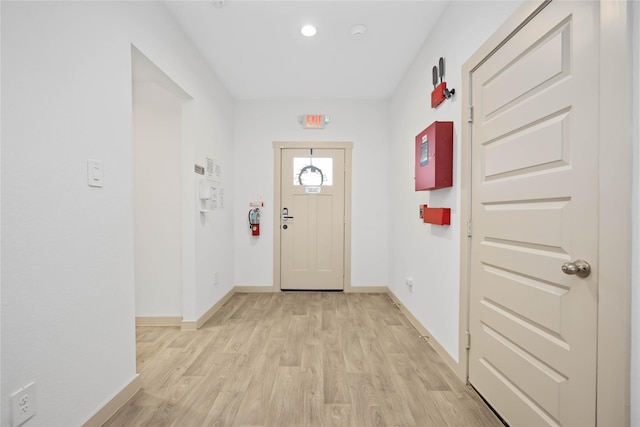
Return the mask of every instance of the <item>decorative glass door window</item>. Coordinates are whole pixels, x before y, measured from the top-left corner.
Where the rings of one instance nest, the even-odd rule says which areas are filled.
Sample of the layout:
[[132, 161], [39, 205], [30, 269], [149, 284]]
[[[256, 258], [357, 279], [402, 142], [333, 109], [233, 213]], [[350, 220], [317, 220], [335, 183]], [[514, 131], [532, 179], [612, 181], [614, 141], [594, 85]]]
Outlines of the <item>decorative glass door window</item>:
[[302, 157], [293, 157], [293, 177], [294, 185], [311, 186], [329, 186], [333, 185], [333, 169], [332, 171], [333, 162], [333, 158]]

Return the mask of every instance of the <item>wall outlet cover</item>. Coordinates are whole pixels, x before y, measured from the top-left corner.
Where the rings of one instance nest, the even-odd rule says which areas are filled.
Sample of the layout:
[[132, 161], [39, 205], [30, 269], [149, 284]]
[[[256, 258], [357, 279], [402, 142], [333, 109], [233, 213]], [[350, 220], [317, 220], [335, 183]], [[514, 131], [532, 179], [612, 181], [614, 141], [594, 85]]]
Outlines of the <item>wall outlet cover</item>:
[[36, 387], [35, 383], [31, 383], [10, 396], [11, 403], [11, 427], [17, 427], [23, 424], [36, 414]]

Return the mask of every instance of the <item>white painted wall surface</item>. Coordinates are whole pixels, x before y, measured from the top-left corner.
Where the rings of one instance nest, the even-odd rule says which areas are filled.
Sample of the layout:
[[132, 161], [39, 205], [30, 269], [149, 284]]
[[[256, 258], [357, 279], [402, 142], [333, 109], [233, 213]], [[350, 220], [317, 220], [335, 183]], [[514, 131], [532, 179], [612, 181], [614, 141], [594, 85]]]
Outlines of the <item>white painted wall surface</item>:
[[[219, 92], [205, 99], [194, 96], [194, 100], [186, 103], [183, 124], [187, 130], [183, 137], [195, 142], [193, 157], [183, 168], [191, 178], [188, 182], [185, 177], [185, 184], [190, 185], [196, 197], [189, 201], [191, 206], [190, 211], [194, 225], [194, 241], [192, 247], [194, 251], [194, 281], [186, 280], [183, 274], [183, 283], [195, 283], [192, 296], [183, 290], [183, 316], [185, 321], [196, 321], [234, 287], [234, 224], [239, 220], [233, 208], [234, 199], [233, 162], [233, 132], [232, 127], [233, 105], [223, 87], [217, 87]], [[222, 183], [225, 191], [225, 204], [223, 208], [204, 214], [199, 212], [198, 184], [202, 176], [194, 173], [194, 162], [206, 167], [206, 157], [213, 157], [220, 166]], [[193, 303], [192, 312], [188, 306]]]
[[135, 268], [135, 313], [137, 317], [182, 317], [182, 262], [181, 165], [182, 100], [166, 89], [154, 82], [134, 82], [133, 89], [133, 136], [134, 158], [134, 246]]
[[[390, 112], [390, 140], [388, 156], [390, 163], [390, 205], [395, 213], [390, 224], [390, 273], [389, 286], [405, 306], [423, 324], [454, 359], [458, 360], [460, 229], [460, 159], [461, 111], [460, 98], [462, 65], [480, 46], [519, 6], [521, 2], [489, 2], [453, 1], [448, 7], [428, 38], [391, 99]], [[454, 187], [428, 192], [414, 192], [415, 135], [436, 121], [454, 121]], [[445, 59], [445, 79], [448, 88], [454, 88], [459, 92], [436, 109], [430, 107], [430, 94], [432, 90], [431, 70], [441, 56]], [[451, 226], [447, 227], [423, 224], [418, 216], [419, 205], [425, 203], [433, 207], [451, 207]], [[412, 290], [403, 283], [408, 275], [414, 278]]]
[[[246, 286], [269, 286], [273, 284], [273, 237], [274, 181], [273, 159], [274, 159], [273, 141], [353, 141], [352, 188], [352, 286], [386, 286], [388, 275], [388, 226], [390, 219], [389, 193], [388, 132], [388, 112], [387, 101], [369, 101], [291, 101], [287, 102], [269, 101], [240, 101], [236, 103], [234, 118], [236, 223], [235, 230], [236, 284]], [[262, 198], [265, 203], [261, 224], [261, 237], [252, 239], [246, 219], [250, 201]], [[323, 130], [302, 129], [297, 117], [303, 114], [325, 114], [332, 120]]]
[[[232, 227], [233, 215], [228, 209], [201, 223], [193, 191], [193, 162], [205, 153], [214, 153], [228, 171], [232, 162], [232, 99], [159, 2], [2, 2], [1, 30], [2, 50], [2, 229], [1, 392], [2, 414], [0, 425], [9, 425], [9, 395], [32, 380], [38, 383], [38, 412], [28, 426], [80, 426], [135, 377], [132, 117], [131, 46], [132, 42], [193, 98], [183, 116], [183, 165], [190, 165], [183, 204], [186, 238], [192, 245], [183, 251], [190, 256], [185, 275], [191, 279], [182, 296], [190, 301], [183, 305], [183, 316], [198, 317], [233, 287]], [[86, 182], [86, 158], [104, 161], [104, 188], [89, 188]], [[219, 270], [219, 284], [215, 286], [206, 278], [211, 267]]]

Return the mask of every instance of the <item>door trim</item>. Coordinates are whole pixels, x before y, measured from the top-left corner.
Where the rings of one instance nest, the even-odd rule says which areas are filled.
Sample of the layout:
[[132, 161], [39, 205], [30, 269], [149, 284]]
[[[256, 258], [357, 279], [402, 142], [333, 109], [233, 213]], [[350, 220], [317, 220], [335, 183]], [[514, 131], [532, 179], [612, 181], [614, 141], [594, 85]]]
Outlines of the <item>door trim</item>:
[[273, 141], [274, 155], [274, 187], [273, 210], [273, 245], [273, 280], [272, 289], [275, 293], [280, 291], [281, 275], [281, 261], [280, 257], [281, 241], [280, 227], [281, 171], [281, 151], [284, 149], [307, 149], [316, 148], [339, 149], [344, 150], [345, 171], [344, 208], [345, 212], [344, 235], [344, 285], [343, 292], [351, 292], [351, 232], [352, 168], [352, 156], [353, 142], [293, 142]]
[[[625, 0], [600, 1], [599, 39], [600, 43], [599, 73], [599, 95], [600, 99], [598, 187], [599, 201], [599, 261], [597, 371], [597, 425], [625, 426], [630, 424], [630, 412], [631, 268], [631, 190], [632, 180], [631, 91], [611, 91], [611, 82], [615, 81], [626, 88], [631, 81], [631, 74], [629, 5]], [[463, 66], [461, 102], [463, 124], [461, 132], [461, 203], [460, 228], [465, 231], [471, 218], [471, 151], [469, 115], [471, 75], [479, 66], [551, 1], [527, 2], [475, 52]], [[470, 262], [470, 240], [465, 233], [461, 233], [459, 348], [457, 374], [463, 380], [468, 380], [469, 366], [467, 343], [469, 326]]]

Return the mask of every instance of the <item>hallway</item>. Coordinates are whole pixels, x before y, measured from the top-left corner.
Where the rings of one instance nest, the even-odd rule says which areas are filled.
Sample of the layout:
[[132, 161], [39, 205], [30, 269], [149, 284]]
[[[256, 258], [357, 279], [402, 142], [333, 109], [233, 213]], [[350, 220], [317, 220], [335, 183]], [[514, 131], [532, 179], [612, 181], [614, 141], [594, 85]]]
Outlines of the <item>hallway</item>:
[[141, 377], [142, 389], [104, 426], [223, 426], [242, 425], [283, 427], [288, 426], [501, 426], [500, 422], [471, 388], [461, 382], [412, 326], [387, 295], [356, 293], [274, 293], [236, 294], [197, 332], [185, 332], [169, 327], [137, 327], [137, 369]]

